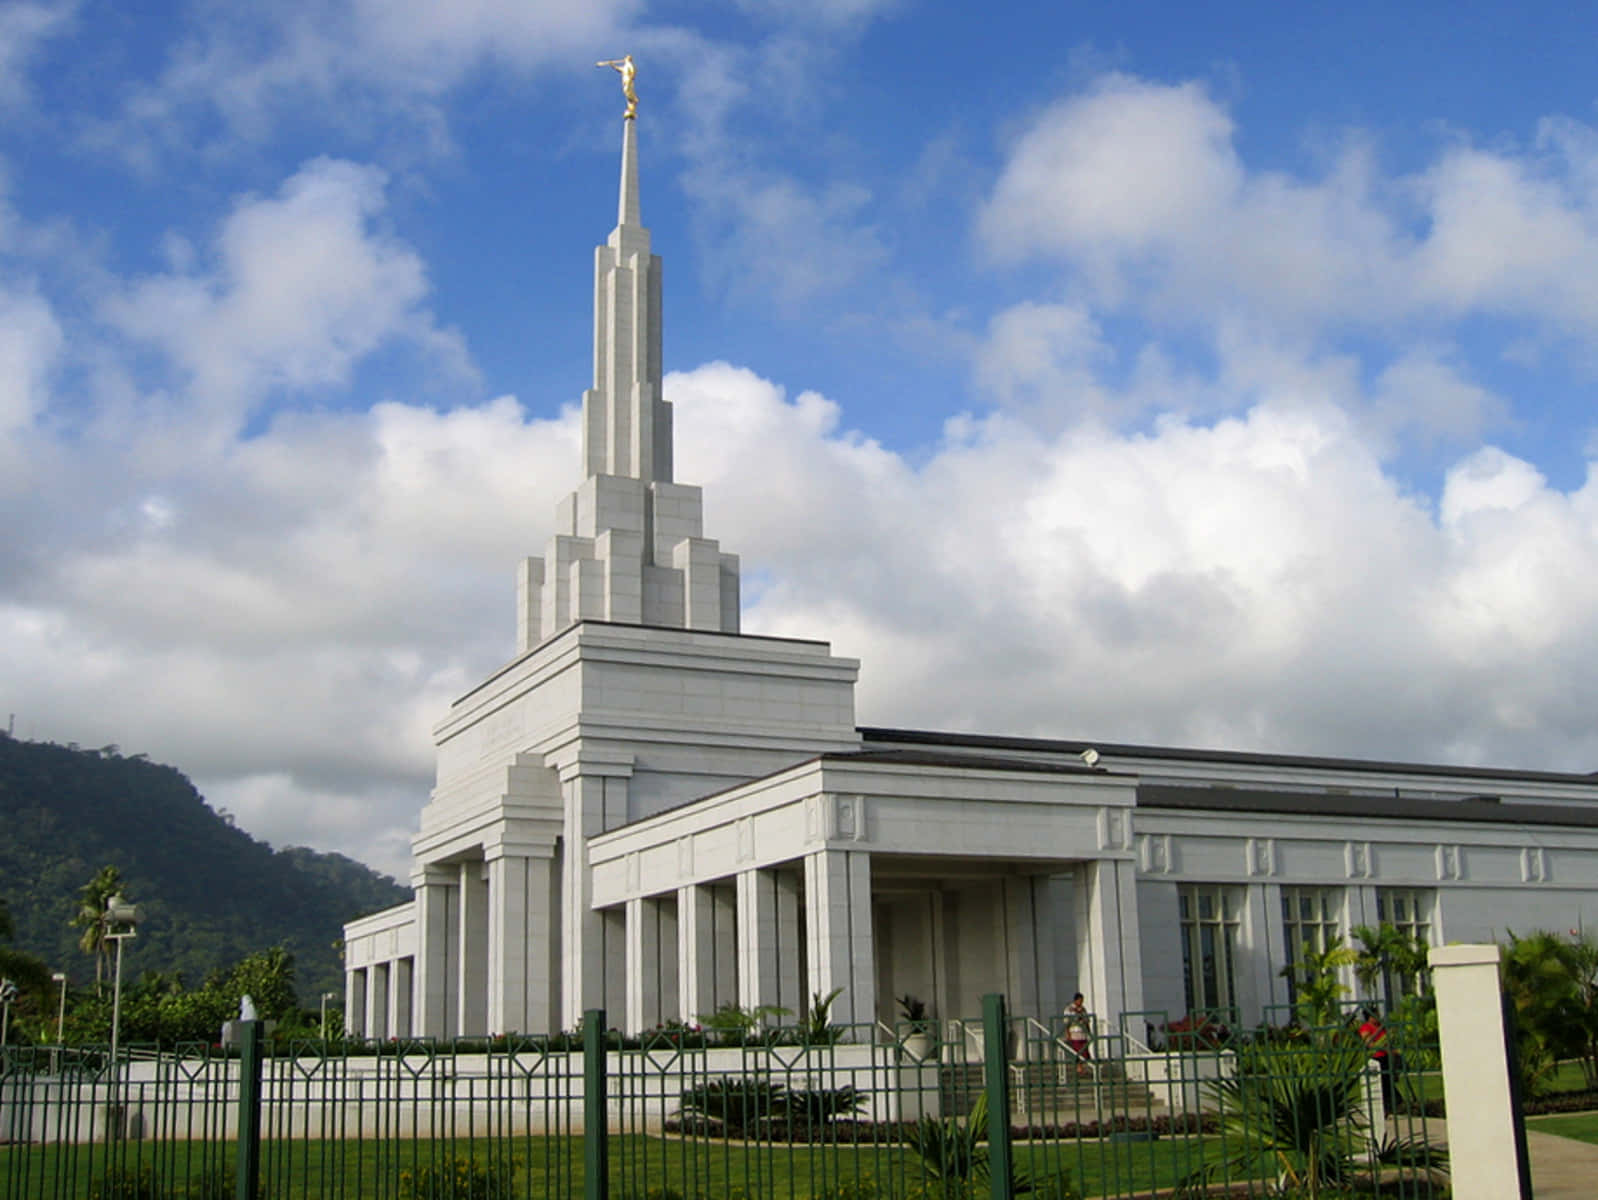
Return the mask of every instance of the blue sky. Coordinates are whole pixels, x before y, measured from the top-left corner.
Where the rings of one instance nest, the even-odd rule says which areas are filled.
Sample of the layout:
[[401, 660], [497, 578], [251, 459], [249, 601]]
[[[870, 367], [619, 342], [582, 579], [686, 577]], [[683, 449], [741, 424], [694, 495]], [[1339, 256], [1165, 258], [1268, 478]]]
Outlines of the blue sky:
[[746, 630], [823, 637], [864, 660], [859, 715], [868, 722], [1591, 770], [1598, 634], [1598, 485], [1589, 484], [1598, 384], [1598, 122], [1590, 65], [1597, 18], [1579, 5], [964, 5], [850, 0], [672, 5], [494, 0], [141, 5], [32, 0], [0, 5], [0, 514], [0, 701], [20, 735], [141, 750], [189, 769], [213, 801], [271, 840], [339, 848], [396, 871], [429, 780], [429, 730], [450, 697], [510, 653], [512, 563], [543, 548], [554, 500], [576, 482], [574, 406], [590, 373], [591, 254], [613, 223], [621, 96], [597, 58], [637, 56], [645, 215], [666, 265], [668, 395], [678, 407], [678, 477], [706, 485], [708, 531], [746, 562]]

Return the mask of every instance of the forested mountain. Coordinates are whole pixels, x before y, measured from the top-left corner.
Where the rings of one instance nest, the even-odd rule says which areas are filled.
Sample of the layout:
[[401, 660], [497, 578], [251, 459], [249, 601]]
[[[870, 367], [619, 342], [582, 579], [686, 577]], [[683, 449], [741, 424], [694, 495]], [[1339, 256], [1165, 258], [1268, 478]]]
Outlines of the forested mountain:
[[191, 986], [255, 951], [282, 944], [295, 955], [300, 1002], [313, 1008], [321, 991], [343, 991], [339, 941], [343, 921], [405, 901], [410, 890], [344, 856], [294, 847], [274, 851], [210, 809], [183, 773], [139, 756], [123, 757], [113, 746], [95, 751], [16, 739], [0, 733], [0, 895], [9, 905], [16, 949], [35, 954], [77, 982], [94, 979], [95, 959], [77, 946], [81, 931], [69, 924], [78, 908], [78, 891], [106, 864], [120, 869], [125, 897], [144, 909], [144, 921], [126, 948], [125, 982], [152, 970], [180, 973]]

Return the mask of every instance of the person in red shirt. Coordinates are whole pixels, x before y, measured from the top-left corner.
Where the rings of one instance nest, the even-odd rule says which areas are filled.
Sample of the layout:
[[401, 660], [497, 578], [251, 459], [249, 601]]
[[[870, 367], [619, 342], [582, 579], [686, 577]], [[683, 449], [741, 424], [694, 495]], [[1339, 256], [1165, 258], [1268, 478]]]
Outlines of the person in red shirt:
[[1390, 1115], [1394, 1110], [1394, 1097], [1393, 1076], [1394, 1056], [1387, 1042], [1387, 1033], [1375, 1009], [1367, 1008], [1364, 1012], [1364, 1020], [1357, 1031], [1370, 1050], [1372, 1059], [1377, 1063], [1384, 1109]]

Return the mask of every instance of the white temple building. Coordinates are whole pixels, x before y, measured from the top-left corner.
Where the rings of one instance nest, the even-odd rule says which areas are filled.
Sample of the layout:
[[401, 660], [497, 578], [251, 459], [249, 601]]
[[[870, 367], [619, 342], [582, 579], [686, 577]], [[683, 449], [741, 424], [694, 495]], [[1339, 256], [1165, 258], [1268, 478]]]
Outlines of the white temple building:
[[662, 398], [661, 265], [641, 222], [635, 120], [625, 119], [618, 224], [595, 255], [594, 386], [583, 396], [583, 480], [559, 507], [547, 551], [517, 568], [518, 645], [510, 661], [454, 703], [435, 731], [438, 778], [413, 843], [412, 902], [346, 924], [346, 1027], [370, 1037], [538, 1033], [571, 1027], [592, 1007], [629, 1032], [704, 1015], [726, 1003], [805, 1010], [811, 996], [842, 988], [830, 1014], [839, 1022], [894, 1021], [896, 996], [916, 995], [937, 1018], [973, 1016], [983, 993], [1002, 990], [1018, 1015], [1057, 1015], [1078, 989], [1107, 1026], [1128, 1014], [1230, 1005], [1248, 1022], [1290, 997], [1280, 969], [1300, 951], [1385, 919], [1431, 942], [1495, 940], [1514, 930], [1577, 928], [1598, 916], [1598, 777], [856, 727], [853, 690], [859, 666], [822, 643], [744, 634], [739, 627], [739, 559], [704, 534], [700, 489], [673, 479], [671, 406]]

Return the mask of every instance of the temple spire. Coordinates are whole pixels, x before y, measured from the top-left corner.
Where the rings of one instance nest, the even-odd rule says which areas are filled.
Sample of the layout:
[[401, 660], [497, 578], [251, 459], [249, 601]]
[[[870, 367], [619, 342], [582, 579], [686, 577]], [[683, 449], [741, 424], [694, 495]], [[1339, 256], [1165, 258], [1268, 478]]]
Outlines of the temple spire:
[[557, 507], [555, 532], [545, 557], [524, 559], [518, 573], [518, 647], [525, 652], [581, 619], [736, 633], [739, 628], [739, 560], [704, 535], [700, 488], [673, 481], [673, 409], [663, 396], [661, 293], [661, 262], [642, 223], [632, 63], [630, 57], [598, 64], [620, 70], [629, 107], [624, 116], [617, 226], [595, 251], [593, 385], [583, 394], [583, 483]]
[[637, 151], [635, 131], [636, 123], [634, 119], [625, 119], [624, 129], [617, 223], [619, 227], [642, 227], [640, 207]]

